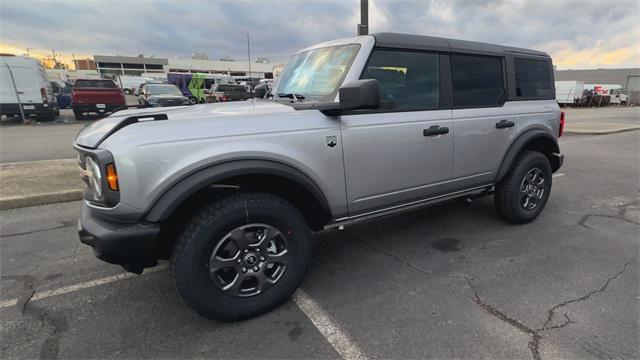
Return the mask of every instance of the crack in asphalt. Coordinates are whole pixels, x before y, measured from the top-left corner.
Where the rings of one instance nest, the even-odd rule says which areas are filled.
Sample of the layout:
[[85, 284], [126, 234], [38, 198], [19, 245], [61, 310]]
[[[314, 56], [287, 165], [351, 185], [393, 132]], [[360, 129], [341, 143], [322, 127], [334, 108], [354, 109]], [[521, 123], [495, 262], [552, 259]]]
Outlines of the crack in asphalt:
[[550, 328], [548, 326], [552, 321], [556, 310], [560, 308], [568, 305], [573, 303], [580, 302], [586, 300], [596, 293], [600, 293], [605, 291], [611, 282], [616, 279], [620, 276], [626, 271], [628, 266], [636, 261], [636, 257], [631, 260], [626, 262], [623, 266], [621, 270], [611, 277], [609, 277], [601, 287], [595, 290], [591, 291], [584, 295], [578, 298], [568, 300], [556, 305], [548, 310], [547, 318], [544, 324], [539, 330], [548, 330], [554, 328], [562, 327], [563, 326], [558, 326]]
[[[509, 325], [530, 336], [531, 338], [527, 345], [533, 359], [536, 360], [541, 360], [541, 356], [539, 348], [542, 338], [541, 333], [562, 328], [576, 323], [564, 312], [564, 322], [557, 325], [549, 326], [553, 320], [555, 314], [557, 310], [568, 305], [584, 301], [588, 299], [595, 294], [604, 292], [608, 287], [610, 283], [618, 278], [627, 270], [628, 266], [635, 262], [637, 258], [634, 258], [623, 264], [622, 269], [612, 276], [607, 278], [605, 282], [600, 288], [590, 291], [584, 295], [577, 298], [571, 299], [555, 305], [547, 311], [547, 318], [543, 326], [537, 329], [533, 329], [517, 319], [506, 314], [495, 307], [485, 302], [480, 296], [472, 281], [474, 279], [465, 276], [455, 275], [450, 277], [461, 279], [467, 283], [473, 294], [475, 303], [479, 305], [484, 311]], [[354, 234], [345, 230], [344, 233], [347, 237], [366, 245], [374, 251], [385, 255], [402, 264], [423, 274], [432, 275], [403, 258], [396, 255], [391, 252], [384, 250], [378, 248]], [[623, 216], [627, 208], [634, 203], [623, 204], [624, 208], [619, 213]]]
[[591, 230], [594, 229], [586, 224], [589, 219], [593, 217], [597, 217], [615, 219], [620, 220], [636, 225], [640, 225], [640, 223], [629, 219], [625, 217], [626, 213], [630, 207], [640, 205], [640, 199], [636, 199], [636, 200], [621, 204], [616, 207], [616, 215], [598, 214], [587, 214], [582, 217], [578, 222], [579, 225]]
[[30, 302], [35, 293], [36, 278], [30, 275], [9, 275], [0, 277], [1, 280], [9, 280], [21, 283], [24, 293], [18, 300], [17, 306], [23, 316], [26, 315], [37, 321], [42, 325], [49, 323], [53, 327], [53, 331], [48, 335], [43, 344], [40, 351], [39, 359], [57, 359], [59, 351], [59, 342], [62, 334], [68, 330], [68, 324], [64, 315], [60, 312], [45, 309]]
[[12, 237], [19, 236], [29, 235], [37, 233], [44, 232], [61, 229], [77, 225], [75, 221], [61, 221], [57, 223], [61, 224], [59, 225], [48, 228], [41, 229], [21, 232], [5, 234], [0, 234], [0, 238]]
[[410, 268], [426, 275], [432, 275], [431, 273], [415, 265], [409, 261], [390, 252], [386, 250], [375, 247], [374, 245], [366, 241], [361, 239], [360, 237], [345, 230], [341, 231], [348, 237], [356, 241], [366, 245], [372, 250], [387, 256], [391, 258], [397, 262]]

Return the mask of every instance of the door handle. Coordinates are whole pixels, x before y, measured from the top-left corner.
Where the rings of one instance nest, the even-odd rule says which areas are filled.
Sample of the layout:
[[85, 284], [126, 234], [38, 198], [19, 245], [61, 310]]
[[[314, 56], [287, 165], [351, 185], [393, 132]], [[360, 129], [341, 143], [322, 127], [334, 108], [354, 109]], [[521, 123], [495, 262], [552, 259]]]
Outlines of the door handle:
[[446, 134], [449, 132], [449, 128], [445, 127], [441, 127], [437, 125], [436, 125], [423, 130], [423, 136], [437, 136]]
[[504, 119], [496, 123], [496, 125], [495, 125], [497, 129], [509, 128], [514, 126], [515, 124], [513, 121], [505, 120]]

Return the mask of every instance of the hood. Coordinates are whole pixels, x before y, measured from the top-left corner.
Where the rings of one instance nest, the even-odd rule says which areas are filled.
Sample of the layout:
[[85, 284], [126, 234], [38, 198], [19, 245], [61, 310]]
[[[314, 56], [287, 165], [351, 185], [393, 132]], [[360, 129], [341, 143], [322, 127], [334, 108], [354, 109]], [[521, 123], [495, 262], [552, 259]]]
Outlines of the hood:
[[146, 98], [149, 99], [177, 99], [179, 100], [186, 99], [186, 97], [182, 95], [168, 94], [159, 94], [155, 95], [151, 95]]
[[272, 101], [258, 100], [253, 99], [246, 101], [215, 103], [167, 108], [151, 108], [119, 111], [110, 116], [90, 124], [82, 129], [75, 138], [75, 145], [90, 148], [96, 148], [107, 138], [121, 129], [134, 123], [150, 121], [177, 121], [187, 119], [205, 119], [213, 121], [217, 119], [233, 117], [244, 118], [248, 116], [254, 116], [297, 111], [290, 106]]

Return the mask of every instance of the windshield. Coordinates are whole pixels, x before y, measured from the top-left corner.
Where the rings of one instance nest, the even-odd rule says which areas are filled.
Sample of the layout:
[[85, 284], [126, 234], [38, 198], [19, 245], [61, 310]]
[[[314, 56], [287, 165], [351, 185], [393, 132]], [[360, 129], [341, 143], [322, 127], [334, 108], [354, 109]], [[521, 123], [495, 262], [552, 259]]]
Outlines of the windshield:
[[323, 102], [333, 102], [337, 93], [338, 89], [359, 49], [359, 45], [344, 45], [315, 49], [296, 54], [291, 58], [280, 77], [273, 93], [276, 97], [290, 94], [301, 95], [308, 100]]
[[182, 96], [183, 94], [182, 93], [176, 86], [172, 85], [147, 85], [146, 87], [148, 96], [149, 95], [164, 95], [162, 94], [171, 95]]

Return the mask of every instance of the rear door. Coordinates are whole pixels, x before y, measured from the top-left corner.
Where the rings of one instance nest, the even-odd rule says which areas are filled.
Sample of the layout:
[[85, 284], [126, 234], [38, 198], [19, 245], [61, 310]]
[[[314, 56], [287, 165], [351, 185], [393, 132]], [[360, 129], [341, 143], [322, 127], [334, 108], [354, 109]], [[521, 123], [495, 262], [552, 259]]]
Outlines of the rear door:
[[[41, 85], [37, 72], [33, 68], [20, 66], [10, 65], [11, 72], [13, 75], [20, 100], [24, 104], [42, 104]], [[9, 71], [4, 63], [0, 72], [0, 83], [3, 83], [0, 87], [0, 101], [3, 103], [11, 103], [16, 104], [18, 102]]]
[[430, 197], [447, 191], [453, 176], [453, 125], [451, 115], [449, 90], [449, 64], [448, 55], [441, 55], [437, 53], [394, 49], [374, 49], [360, 78], [378, 79], [382, 105], [378, 110], [357, 111], [341, 116], [342, 136], [347, 188], [347, 197], [350, 215], [368, 212]]
[[501, 162], [517, 132], [515, 107], [505, 102], [506, 96], [505, 60], [501, 57], [478, 55], [455, 54], [451, 55], [451, 65], [453, 92], [453, 120], [455, 131], [454, 168], [455, 190], [484, 185], [493, 181]]

